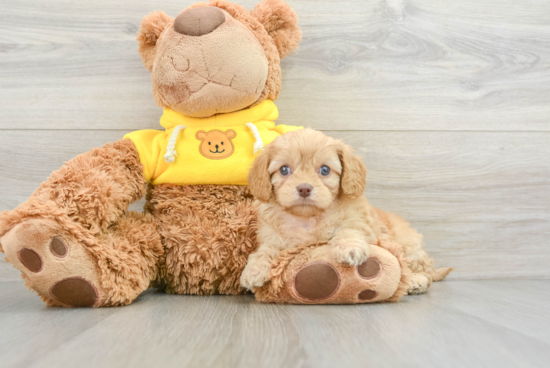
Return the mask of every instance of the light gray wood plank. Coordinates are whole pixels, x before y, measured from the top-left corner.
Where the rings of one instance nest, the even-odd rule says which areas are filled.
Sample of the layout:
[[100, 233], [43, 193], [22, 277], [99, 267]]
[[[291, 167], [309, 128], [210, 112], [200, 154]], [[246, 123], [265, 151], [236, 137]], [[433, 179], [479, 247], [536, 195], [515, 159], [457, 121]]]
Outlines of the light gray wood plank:
[[[392, 367], [488, 367], [545, 367], [550, 356], [547, 342], [550, 330], [543, 324], [537, 339], [528, 335], [531, 327], [523, 325], [522, 310], [536, 311], [539, 320], [550, 319], [550, 312], [545, 306], [548, 300], [536, 298], [540, 290], [548, 291], [550, 281], [512, 281], [505, 281], [507, 293], [499, 293], [504, 281], [453, 281], [438, 283], [425, 295], [405, 297], [400, 303], [351, 306], [300, 306], [259, 304], [250, 296], [222, 296], [200, 297], [178, 296], [149, 291], [128, 307], [93, 310], [46, 308], [27, 292], [19, 282], [0, 282], [0, 296], [10, 301], [0, 304], [0, 319], [6, 344], [0, 344], [0, 359], [5, 367], [27, 366], [34, 367], [73, 366], [145, 367], [149, 366], [178, 367], [362, 367], [369, 366]], [[499, 303], [509, 310], [503, 314]], [[500, 310], [488, 319], [495, 307]], [[510, 320], [509, 316], [515, 313], [517, 317]]]
[[499, 325], [531, 337], [546, 343], [550, 343], [550, 319], [548, 305], [550, 301], [550, 282], [546, 280], [477, 280], [476, 282], [460, 281], [454, 282], [450, 285], [443, 285], [439, 284], [424, 297], [407, 299], [421, 305], [429, 304], [439, 308], [450, 309], [462, 312], [490, 323]]
[[[374, 205], [402, 215], [424, 234], [426, 247], [438, 266], [452, 266], [457, 268], [449, 277], [453, 279], [550, 277], [550, 243], [550, 196], [547, 191], [550, 186], [549, 133], [422, 132], [339, 132], [329, 131], [329, 135], [342, 139], [352, 145], [365, 160], [368, 168], [367, 196]], [[65, 161], [84, 151], [122, 137], [123, 131], [21, 131], [4, 131], [0, 138], [0, 172], [8, 173], [0, 183], [0, 210], [12, 209], [27, 198], [42, 181]], [[0, 263], [0, 277], [19, 278], [18, 273], [8, 264]], [[33, 149], [21, 149], [31, 142]], [[142, 202], [131, 207], [139, 211]]]
[[5, 260], [5, 258], [4, 254], [0, 254], [0, 281], [10, 281], [19, 280], [21, 274], [18, 270]]
[[0, 183], [0, 211], [14, 208], [20, 203], [24, 202], [44, 180], [48, 178], [52, 171], [59, 169], [64, 163], [77, 155], [120, 139], [129, 131], [58, 131], [46, 130], [44, 131], [2, 131], [0, 135], [0, 172], [5, 174]]
[[[283, 61], [283, 90], [278, 103], [283, 121], [290, 124], [312, 124], [321, 129], [346, 130], [476, 130], [499, 131], [550, 131], [550, 1], [484, 0], [466, 0], [455, 2], [433, 0], [321, 1], [289, 0], [299, 15], [304, 37], [300, 50]], [[123, 1], [99, 0], [91, 2], [20, 0], [2, 0], [0, 15], [0, 129], [127, 129], [156, 128], [161, 111], [152, 100], [150, 75], [141, 65], [134, 36], [142, 17], [152, 11], [162, 9], [172, 16], [195, 1]], [[241, 4], [251, 9], [258, 0], [241, 0]]]
[[31, 292], [25, 288], [22, 281], [15, 282], [0, 282], [0, 322], [2, 326], [0, 336], [0, 367], [27, 367], [38, 358], [47, 354], [113, 314], [122, 310], [117, 308], [88, 310], [83, 313], [78, 309], [48, 308], [35, 293]]
[[402, 216], [424, 235], [425, 245], [430, 255], [436, 259], [436, 265], [457, 267], [450, 277], [484, 279], [507, 277], [549, 277], [550, 251], [550, 161], [550, 135], [537, 133], [428, 132], [327, 132], [353, 146], [364, 159], [368, 169], [366, 195], [374, 205]]

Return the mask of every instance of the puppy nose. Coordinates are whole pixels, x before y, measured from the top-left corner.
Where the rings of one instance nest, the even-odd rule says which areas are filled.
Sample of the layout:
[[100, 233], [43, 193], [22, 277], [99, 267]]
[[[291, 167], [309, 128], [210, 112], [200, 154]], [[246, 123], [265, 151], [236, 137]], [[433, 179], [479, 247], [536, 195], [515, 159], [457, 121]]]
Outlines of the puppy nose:
[[205, 6], [185, 10], [176, 17], [174, 21], [174, 30], [180, 34], [192, 36], [201, 36], [212, 32], [225, 22], [225, 15], [219, 8], [212, 6]]
[[304, 198], [305, 198], [309, 197], [313, 188], [310, 184], [300, 184], [297, 188], [297, 190], [300, 196]]

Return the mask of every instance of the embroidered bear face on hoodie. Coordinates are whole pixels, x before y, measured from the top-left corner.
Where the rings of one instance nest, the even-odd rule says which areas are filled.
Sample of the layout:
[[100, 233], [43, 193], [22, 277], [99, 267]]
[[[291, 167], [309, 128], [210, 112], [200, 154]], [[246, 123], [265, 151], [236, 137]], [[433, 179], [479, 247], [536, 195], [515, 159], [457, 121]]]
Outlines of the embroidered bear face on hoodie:
[[234, 151], [234, 146], [231, 140], [236, 137], [236, 133], [234, 130], [230, 129], [224, 132], [216, 129], [206, 132], [202, 130], [197, 132], [196, 138], [202, 142], [199, 148], [202, 155], [211, 159], [224, 159], [232, 155]]

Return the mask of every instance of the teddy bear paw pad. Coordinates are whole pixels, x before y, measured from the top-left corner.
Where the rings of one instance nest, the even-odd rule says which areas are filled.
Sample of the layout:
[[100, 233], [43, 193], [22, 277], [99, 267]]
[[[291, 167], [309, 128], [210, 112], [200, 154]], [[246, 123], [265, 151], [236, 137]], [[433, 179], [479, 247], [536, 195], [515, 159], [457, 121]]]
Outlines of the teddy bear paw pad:
[[360, 300], [364, 300], [366, 301], [375, 299], [378, 295], [378, 294], [376, 291], [367, 289], [365, 290], [364, 290], [358, 294], [358, 299]]
[[67, 256], [68, 252], [68, 248], [66, 244], [62, 239], [58, 237], [54, 237], [51, 242], [50, 245], [50, 250], [56, 257], [60, 258], [64, 258]]
[[[43, 270], [44, 264], [42, 258], [35, 250], [27, 248], [22, 248], [17, 252], [18, 258], [22, 265], [26, 267], [30, 272], [37, 273]], [[58, 237], [54, 237], [50, 244], [50, 250], [54, 256], [60, 258], [64, 258], [68, 253], [68, 249], [66, 245], [63, 240]]]
[[40, 272], [43, 268], [43, 263], [42, 259], [38, 253], [31, 249], [27, 248], [22, 248], [18, 253], [18, 258], [21, 263], [30, 271], [34, 273]]
[[296, 274], [294, 280], [294, 287], [297, 294], [301, 297], [308, 300], [318, 300], [316, 301], [327, 299], [334, 295], [338, 289], [340, 284], [340, 276], [334, 267], [327, 263], [322, 263], [311, 263], [301, 268]]
[[84, 279], [79, 277], [70, 277], [62, 280], [56, 283], [50, 290], [50, 295], [56, 300], [65, 305], [73, 307], [92, 307], [96, 304], [98, 297], [98, 291], [91, 283]]
[[381, 270], [381, 267], [380, 262], [375, 259], [371, 258], [368, 259], [368, 260], [357, 267], [358, 272], [361, 277], [365, 279], [371, 279], [377, 277]]

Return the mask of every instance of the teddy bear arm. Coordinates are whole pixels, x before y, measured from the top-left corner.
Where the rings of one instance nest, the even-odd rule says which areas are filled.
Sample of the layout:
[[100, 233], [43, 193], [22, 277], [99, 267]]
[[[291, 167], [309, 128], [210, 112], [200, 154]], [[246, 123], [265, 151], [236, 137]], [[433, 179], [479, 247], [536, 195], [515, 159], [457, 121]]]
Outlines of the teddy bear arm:
[[299, 247], [283, 251], [273, 263], [268, 282], [260, 288], [254, 290], [256, 298], [263, 302], [299, 304], [348, 304], [380, 302], [393, 302], [397, 301], [406, 294], [411, 272], [400, 245], [393, 242], [378, 241], [378, 245], [370, 244], [370, 256], [368, 260], [357, 266], [342, 263], [337, 260], [328, 245], [311, 245]]

